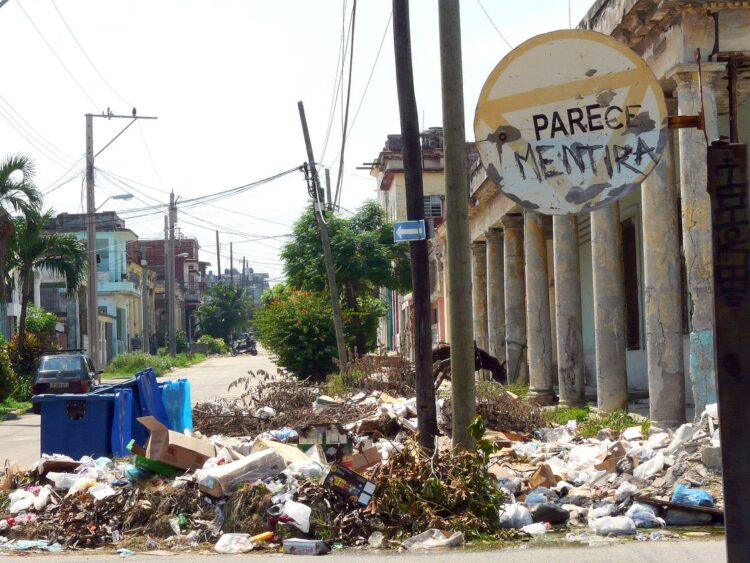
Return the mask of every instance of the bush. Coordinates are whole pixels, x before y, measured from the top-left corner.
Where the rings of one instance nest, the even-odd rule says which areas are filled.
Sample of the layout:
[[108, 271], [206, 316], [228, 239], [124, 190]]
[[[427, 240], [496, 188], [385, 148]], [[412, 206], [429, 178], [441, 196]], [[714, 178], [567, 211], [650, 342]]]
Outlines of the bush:
[[57, 321], [56, 315], [30, 303], [27, 310], [26, 323], [26, 331], [33, 334], [38, 337], [41, 341], [50, 340], [54, 334]]
[[182, 330], [177, 330], [175, 334], [176, 348], [176, 353], [183, 353], [188, 352], [188, 338], [186, 332]]
[[13, 335], [11, 341], [8, 345], [8, 352], [12, 368], [16, 375], [20, 378], [33, 378], [35, 374], [42, 352], [42, 346], [39, 338], [34, 334], [27, 332], [25, 335], [25, 349], [22, 356], [19, 349], [20, 339], [18, 334]]
[[208, 354], [226, 354], [230, 351], [228, 346], [223, 339], [219, 338], [215, 338], [209, 335], [204, 335], [199, 338], [197, 342], [201, 344], [208, 344]]
[[30, 378], [26, 377], [21, 378], [17, 378], [13, 386], [10, 396], [13, 400], [20, 402], [30, 401], [32, 394], [33, 377]]
[[11, 366], [10, 357], [5, 347], [0, 347], [0, 402], [5, 401], [12, 393], [14, 385], [16, 381], [16, 376]]
[[163, 356], [155, 356], [147, 354], [143, 352], [131, 352], [116, 356], [112, 361], [105, 369], [105, 373], [124, 373], [132, 375], [149, 367], [153, 368], [157, 375], [162, 375], [172, 367], [169, 357]]

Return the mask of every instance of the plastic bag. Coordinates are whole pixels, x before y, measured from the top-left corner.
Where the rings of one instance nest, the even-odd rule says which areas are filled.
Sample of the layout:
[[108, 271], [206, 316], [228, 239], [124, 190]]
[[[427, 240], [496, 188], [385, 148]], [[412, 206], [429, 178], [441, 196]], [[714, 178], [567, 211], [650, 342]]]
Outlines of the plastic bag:
[[547, 527], [543, 521], [538, 523], [534, 523], [523, 527], [520, 530], [532, 536], [538, 536], [546, 534], [547, 530]]
[[253, 549], [253, 542], [250, 541], [250, 534], [222, 534], [214, 547], [214, 551], [218, 553], [230, 553], [234, 554], [239, 553], [246, 553]]
[[663, 519], [657, 517], [656, 509], [650, 505], [634, 502], [626, 513], [626, 516], [633, 520], [637, 528], [648, 527], [646, 528], [664, 527], [665, 523]]
[[591, 508], [589, 511], [589, 518], [594, 519], [611, 516], [615, 510], [615, 505], [611, 503], [606, 503], [596, 508]]
[[52, 491], [50, 485], [45, 485], [39, 492], [34, 499], [33, 504], [35, 510], [40, 511], [45, 508], [47, 504]]
[[665, 461], [664, 455], [660, 452], [645, 463], [634, 469], [634, 476], [645, 481], [663, 469]]
[[45, 476], [53, 482], [55, 488], [60, 489], [69, 489], [82, 477], [78, 474], [72, 473], [66, 473], [50, 472]]
[[618, 488], [615, 493], [615, 502], [621, 502], [633, 496], [639, 492], [638, 487], [628, 482], [623, 482]]
[[679, 484], [674, 491], [671, 500], [671, 502], [689, 505], [712, 507], [714, 506], [714, 500], [711, 494], [701, 489], [691, 489], [683, 484]]
[[288, 499], [284, 505], [283, 513], [294, 521], [294, 525], [304, 533], [308, 533], [310, 528], [310, 522], [311, 508], [308, 506]]
[[626, 516], [606, 516], [599, 518], [589, 518], [589, 527], [598, 535], [616, 536], [621, 535], [634, 535], [636, 532], [636, 526], [633, 520]]
[[532, 517], [528, 509], [520, 504], [514, 503], [505, 506], [500, 509], [499, 516], [499, 524], [500, 528], [511, 528], [518, 529], [533, 523]]
[[464, 544], [464, 536], [462, 532], [447, 533], [433, 528], [410, 538], [403, 542], [404, 547], [410, 550], [417, 549], [428, 549], [444, 547], [456, 547]]
[[321, 479], [327, 472], [325, 468], [320, 463], [311, 460], [310, 462], [298, 461], [291, 463], [287, 469], [292, 476], [299, 479], [310, 479], [314, 480]]
[[9, 512], [13, 514], [17, 514], [20, 512], [26, 511], [34, 505], [35, 495], [27, 490], [20, 489], [10, 493], [9, 498], [10, 503]]

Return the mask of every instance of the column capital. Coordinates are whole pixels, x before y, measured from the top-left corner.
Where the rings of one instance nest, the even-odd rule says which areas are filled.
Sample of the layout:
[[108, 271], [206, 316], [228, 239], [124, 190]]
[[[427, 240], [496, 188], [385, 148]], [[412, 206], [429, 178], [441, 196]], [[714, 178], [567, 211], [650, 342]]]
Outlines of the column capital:
[[486, 245], [485, 241], [474, 241], [470, 243], [470, 247], [472, 254], [477, 255], [486, 252]]
[[502, 241], [503, 235], [503, 230], [495, 228], [490, 228], [485, 233], [485, 237], [488, 242], [492, 241], [494, 242], [498, 242]]
[[504, 230], [509, 229], [522, 229], [524, 224], [524, 220], [523, 215], [519, 214], [510, 214], [502, 217], [500, 221], [502, 225]]
[[[664, 74], [667, 79], [672, 79], [677, 83], [676, 93], [679, 94], [698, 90], [698, 65], [695, 63], [681, 63], [675, 65]], [[718, 81], [726, 71], [726, 63], [718, 62], [706, 62], [701, 64], [701, 70], [704, 86], [716, 87]]]

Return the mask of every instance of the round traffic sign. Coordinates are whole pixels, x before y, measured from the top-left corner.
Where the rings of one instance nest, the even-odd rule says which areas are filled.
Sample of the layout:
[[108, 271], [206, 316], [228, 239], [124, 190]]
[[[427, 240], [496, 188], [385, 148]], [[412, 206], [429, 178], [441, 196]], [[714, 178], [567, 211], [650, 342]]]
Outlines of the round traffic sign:
[[652, 71], [636, 53], [609, 36], [588, 30], [563, 30], [536, 36], [510, 52], [493, 70], [484, 85], [477, 105], [474, 128], [480, 156], [490, 178], [509, 197], [525, 208], [548, 214], [574, 214], [610, 204], [641, 183], [659, 161], [667, 140], [667, 112], [663, 92]]

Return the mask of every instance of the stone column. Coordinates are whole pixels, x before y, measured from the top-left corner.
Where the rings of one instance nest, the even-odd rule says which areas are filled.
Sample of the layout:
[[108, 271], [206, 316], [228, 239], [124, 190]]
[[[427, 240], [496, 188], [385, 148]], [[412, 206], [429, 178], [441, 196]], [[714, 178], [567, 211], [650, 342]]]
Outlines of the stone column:
[[553, 216], [553, 247], [556, 329], [558, 368], [558, 378], [560, 405], [565, 406], [581, 405], [585, 403], [584, 359], [582, 335], [582, 317], [578, 233], [577, 220], [575, 216]]
[[509, 381], [528, 382], [526, 359], [526, 322], [524, 256], [523, 249], [523, 219], [521, 215], [509, 215], [502, 218], [504, 249], [504, 293], [506, 337], [506, 365]]
[[488, 340], [487, 309], [487, 268], [486, 245], [484, 241], [471, 242], [473, 283], [472, 291], [474, 340], [479, 348], [486, 351]]
[[[700, 416], [706, 404], [716, 402], [714, 327], [714, 301], [711, 214], [710, 200], [707, 191], [706, 144], [703, 131], [685, 128], [679, 130], [680, 187], [683, 248], [686, 267], [687, 286], [690, 302], [690, 339], [689, 372], [692, 387], [696, 418]], [[700, 92], [696, 65], [686, 64], [676, 66], [671, 75], [677, 83], [678, 114], [683, 115], [695, 115], [701, 110]], [[718, 137], [715, 84], [724, 68], [724, 63], [705, 63], [702, 67], [706, 132], [710, 141]]]
[[443, 266], [442, 271], [443, 281], [442, 279], [443, 287], [445, 322], [445, 341], [449, 343], [451, 339], [450, 322], [451, 314], [449, 294], [449, 281], [450, 277], [448, 273], [449, 272], [450, 264], [448, 260], [448, 254], [447, 251], [443, 253]]
[[627, 410], [628, 402], [626, 359], [626, 336], [624, 282], [622, 258], [621, 231], [619, 216], [619, 204], [615, 203], [591, 212], [591, 235], [593, 282], [595, 345], [596, 355], [597, 402], [600, 410], [607, 412], [618, 410]]
[[657, 427], [676, 427], [685, 420], [685, 392], [682, 323], [682, 305], [678, 224], [678, 206], [671, 149], [669, 142], [660, 162], [642, 184], [642, 219], [644, 262], [644, 290], [646, 349], [649, 394], [650, 418]]
[[527, 210], [524, 214], [524, 243], [526, 294], [526, 305], [529, 381], [530, 387], [528, 396], [531, 401], [540, 404], [551, 404], [555, 398], [552, 388], [552, 346], [549, 292], [547, 269], [547, 247], [543, 215]]
[[487, 248], [487, 288], [488, 294], [487, 298], [488, 336], [488, 352], [502, 363], [505, 359], [505, 340], [506, 336], [505, 319], [503, 246], [503, 235], [500, 229], [491, 229], [486, 232]]

